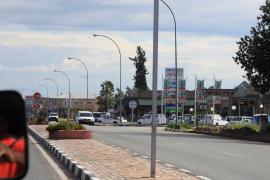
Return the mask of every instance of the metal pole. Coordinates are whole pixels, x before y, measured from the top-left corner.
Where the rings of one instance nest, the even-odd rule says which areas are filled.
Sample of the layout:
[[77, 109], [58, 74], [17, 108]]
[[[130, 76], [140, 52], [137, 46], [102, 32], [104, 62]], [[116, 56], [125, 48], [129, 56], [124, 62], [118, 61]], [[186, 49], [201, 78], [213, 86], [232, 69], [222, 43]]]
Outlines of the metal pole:
[[[48, 80], [53, 82], [56, 86], [56, 100], [58, 97], [58, 95], [59, 87], [56, 81], [52, 79], [48, 78], [45, 78], [45, 80]], [[57, 100], [56, 101], [55, 105], [56, 103], [56, 109], [59, 114], [58, 109]]]
[[48, 112], [49, 110], [48, 111], [49, 107], [48, 103], [49, 105], [48, 100], [48, 96], [49, 98], [48, 93], [48, 88], [45, 86], [41, 84], [38, 84], [38, 86], [43, 87], [46, 91], [47, 95], [46, 104], [47, 116], [48, 118]]
[[151, 169], [150, 173], [152, 178], [155, 178], [156, 170], [156, 129], [157, 109], [157, 84], [158, 64], [158, 36], [159, 22], [158, 24], [159, 18], [159, 0], [154, 0], [154, 15], [153, 34], [153, 72], [152, 89], [153, 93], [152, 94], [152, 124], [151, 143]]
[[179, 92], [178, 87], [178, 72], [177, 57], [177, 28], [176, 19], [174, 14], [172, 10], [168, 4], [163, 0], [160, 1], [168, 8], [171, 13], [173, 17], [174, 23], [174, 29], [175, 33], [174, 31], [175, 45], [175, 71], [176, 87], [176, 92], [175, 90], [176, 96], [176, 124], [178, 124], [178, 113], [179, 109], [178, 104], [178, 90]]
[[163, 95], [164, 91], [164, 82], [163, 73], [162, 76], [162, 90], [161, 103], [161, 113], [163, 116], [164, 112], [164, 93]]
[[119, 72], [120, 76], [120, 112], [119, 110], [120, 114], [120, 124], [122, 121], [122, 64], [121, 66], [122, 62], [121, 64], [122, 60], [121, 61], [122, 57], [120, 49], [117, 43], [111, 38], [107, 36], [98, 34], [93, 34], [94, 37], [98, 37], [98, 36], [106, 38], [112, 41], [116, 46], [118, 50], [120, 59], [120, 74]]
[[133, 121], [134, 123], [133, 118], [133, 107], [132, 110], [132, 125], [134, 124]]
[[195, 74], [195, 92], [194, 107], [194, 117], [195, 119], [194, 124], [196, 127], [197, 124], [196, 123], [197, 109], [197, 77]]
[[70, 79], [68, 75], [64, 72], [59, 70], [54, 70], [54, 72], [58, 72], [63, 74], [67, 79], [68, 80], [68, 84], [69, 98], [69, 105], [67, 115], [67, 116], [68, 121], [71, 115], [70, 113], [71, 107], [71, 99], [70, 84]]
[[86, 71], [86, 75], [87, 83], [86, 82], [87, 86], [87, 94], [86, 99], [85, 110], [87, 110], [88, 102], [89, 95], [88, 92], [88, 87], [89, 89], [88, 84], [88, 69], [86, 65], [82, 60], [75, 58], [66, 58], [69, 60], [73, 60], [71, 59], [78, 61], [85, 67]]

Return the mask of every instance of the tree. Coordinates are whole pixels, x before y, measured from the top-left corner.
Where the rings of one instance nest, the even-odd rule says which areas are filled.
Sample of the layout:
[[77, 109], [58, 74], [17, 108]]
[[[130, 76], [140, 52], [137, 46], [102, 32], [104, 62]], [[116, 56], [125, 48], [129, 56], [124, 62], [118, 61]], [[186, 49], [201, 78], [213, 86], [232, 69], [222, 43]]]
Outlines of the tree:
[[99, 93], [98, 99], [99, 111], [107, 111], [107, 109], [112, 108], [114, 108], [115, 102], [114, 86], [112, 82], [110, 81], [106, 81], [101, 84], [101, 89]]
[[134, 78], [134, 89], [137, 89], [139, 91], [146, 91], [148, 88], [146, 78], [146, 74], [148, 74], [147, 70], [145, 66], [146, 60], [147, 60], [145, 56], [145, 51], [139, 46], [137, 46], [137, 56], [136, 56], [133, 58], [129, 58], [134, 64], [136, 68], [136, 72]]
[[245, 76], [256, 90], [262, 94], [264, 94], [269, 91], [270, 87], [270, 73], [269, 69], [270, 65], [270, 0], [266, 0], [266, 4], [261, 6], [260, 9], [263, 13], [257, 17], [258, 22], [256, 27], [252, 27], [250, 32], [250, 36], [247, 35], [238, 42], [237, 43], [239, 47], [235, 57], [233, 57], [234, 61], [239, 65], [240, 64], [242, 69], [246, 70], [246, 74]]

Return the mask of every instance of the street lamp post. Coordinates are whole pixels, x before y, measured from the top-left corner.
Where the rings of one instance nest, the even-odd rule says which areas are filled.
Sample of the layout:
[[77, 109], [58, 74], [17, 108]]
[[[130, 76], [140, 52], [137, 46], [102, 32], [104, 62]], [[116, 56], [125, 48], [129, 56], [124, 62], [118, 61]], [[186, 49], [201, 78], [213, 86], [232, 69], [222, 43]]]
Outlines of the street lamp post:
[[236, 111], [236, 106], [232, 106], [233, 114], [234, 114], [235, 109]]
[[259, 109], [260, 107], [260, 115], [261, 113], [260, 120], [260, 127], [262, 127], [262, 109], [264, 108], [263, 104], [260, 104]]
[[[45, 78], [45, 80], [50, 81], [51, 81], [55, 84], [56, 88], [56, 100], [58, 97], [58, 95], [59, 87], [56, 81], [50, 78]], [[57, 100], [56, 101], [55, 103], [57, 112], [58, 112]]]
[[49, 107], [48, 103], [48, 99], [49, 95], [47, 94], [49, 94], [48, 89], [45, 85], [39, 84], [38, 85], [38, 86], [43, 87], [46, 91], [47, 99], [46, 100], [46, 104], [47, 116], [48, 118], [48, 105]]
[[168, 4], [163, 0], [160, 0], [169, 10], [171, 13], [173, 17], [174, 23], [174, 28], [175, 34], [174, 32], [175, 44], [175, 71], [176, 87], [176, 123], [177, 125], [178, 117], [178, 113], [179, 109], [178, 104], [178, 73], [177, 69], [178, 71], [177, 55], [177, 28], [176, 19], [174, 14], [172, 10]]
[[68, 75], [64, 72], [59, 70], [54, 70], [54, 72], [62, 73], [67, 79], [68, 80], [68, 84], [69, 98], [69, 104], [67, 116], [67, 119], [71, 118], [70, 117], [71, 102], [71, 98], [70, 85], [70, 79]]
[[122, 69], [121, 65], [122, 67], [121, 63], [122, 59], [121, 61], [121, 55], [122, 57], [120, 49], [117, 43], [111, 38], [107, 36], [98, 34], [93, 34], [93, 37], [103, 37], [108, 39], [112, 41], [116, 46], [118, 50], [120, 59], [120, 122], [122, 122], [122, 85], [121, 87], [122, 83]]
[[75, 58], [66, 58], [69, 60], [74, 60], [78, 61], [85, 67], [86, 71], [87, 85], [87, 94], [86, 99], [85, 110], [87, 110], [88, 100], [89, 96], [88, 98], [88, 69], [86, 65], [82, 60]]

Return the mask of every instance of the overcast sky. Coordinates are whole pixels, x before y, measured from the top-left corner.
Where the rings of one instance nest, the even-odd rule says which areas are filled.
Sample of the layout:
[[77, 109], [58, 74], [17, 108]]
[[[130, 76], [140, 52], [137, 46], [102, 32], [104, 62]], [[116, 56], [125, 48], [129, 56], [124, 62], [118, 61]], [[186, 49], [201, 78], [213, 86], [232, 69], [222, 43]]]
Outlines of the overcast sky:
[[[71, 88], [72, 94], [86, 94], [85, 76], [86, 72], [80, 62], [64, 60], [68, 57], [75, 57], [84, 61], [89, 69], [89, 93], [98, 95], [101, 81], [110, 80], [119, 88], [119, 58], [117, 49], [108, 39], [91, 37], [92, 33], [103, 34], [111, 37], [119, 44], [122, 54], [123, 79], [122, 84], [123, 89], [127, 86], [133, 87], [133, 76], [135, 69], [132, 63], [128, 58], [136, 56], [136, 46], [140, 45], [146, 51], [147, 61], [146, 65], [150, 75], [146, 78], [151, 89], [152, 54], [153, 4], [153, 0], [138, 0], [134, 1], [126, 0], [34, 0], [1, 0], [0, 7], [0, 89], [16, 89], [25, 94], [31, 94], [38, 89], [44, 96], [45, 92], [38, 84], [43, 84], [48, 87], [50, 96], [55, 96], [56, 92], [54, 83], [44, 80], [45, 77], [55, 79], [60, 87], [60, 92], [67, 93], [67, 81], [62, 74], [54, 73], [54, 69], [62, 70], [69, 74], [71, 81]], [[233, 88], [243, 80], [244, 72], [234, 62], [232, 58], [237, 50], [236, 42], [243, 36], [249, 33], [250, 27], [256, 25], [256, 17], [260, 14], [259, 7], [264, 4], [266, 0], [167, 0], [175, 14], [177, 22], [178, 44], [178, 65], [184, 68], [188, 89], [194, 89], [194, 77], [196, 73], [199, 78], [204, 79], [207, 87], [213, 84], [213, 76], [223, 80], [223, 88]], [[170, 12], [161, 2], [160, 5], [159, 67], [159, 87], [161, 87], [161, 76], [164, 72], [165, 67], [174, 67], [174, 26]]]

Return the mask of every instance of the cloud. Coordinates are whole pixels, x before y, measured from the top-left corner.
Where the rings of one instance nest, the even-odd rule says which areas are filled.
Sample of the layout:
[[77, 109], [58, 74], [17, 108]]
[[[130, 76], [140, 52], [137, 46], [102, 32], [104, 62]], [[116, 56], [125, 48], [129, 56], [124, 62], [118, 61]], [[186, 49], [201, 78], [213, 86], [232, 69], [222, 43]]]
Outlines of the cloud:
[[[87, 31], [91, 30], [124, 31], [152, 31], [153, 9], [153, 5], [152, 1], [147, 1], [141, 0], [137, 1], [115, 0], [98, 1], [100, 0], [84, 1], [80, 0], [76, 1], [67, 1], [63, 0], [55, 1], [50, 1], [40, 0], [42, 1], [28, 0], [22, 4], [20, 0], [2, 0], [0, 6], [0, 27], [3, 29], [13, 29], [16, 27], [42, 31]], [[175, 14], [179, 32], [187, 32], [207, 34], [214, 34], [227, 35], [225, 34], [241, 35], [249, 31], [250, 26], [256, 25], [256, 16], [260, 14], [259, 9], [260, 5], [264, 4], [266, 0], [225, 0], [221, 1], [211, 0], [197, 1], [199, 0], [184, 0], [180, 1], [170, 0], [165, 1], [170, 5]], [[160, 26], [161, 30], [169, 31], [173, 31], [173, 24], [171, 15], [167, 8], [160, 2]]]

